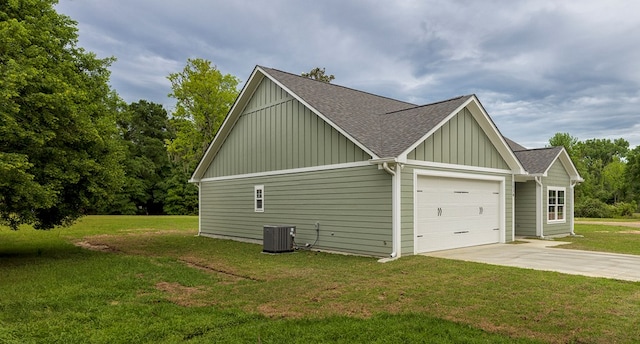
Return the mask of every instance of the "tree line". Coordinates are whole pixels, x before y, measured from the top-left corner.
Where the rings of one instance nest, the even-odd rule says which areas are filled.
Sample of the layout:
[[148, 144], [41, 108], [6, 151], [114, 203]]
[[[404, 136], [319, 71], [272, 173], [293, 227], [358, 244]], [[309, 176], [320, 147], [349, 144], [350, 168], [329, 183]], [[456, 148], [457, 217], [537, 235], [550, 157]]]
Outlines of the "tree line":
[[564, 146], [584, 181], [575, 187], [576, 196], [575, 215], [581, 217], [602, 217], [631, 216], [634, 212], [638, 212], [638, 204], [640, 204], [640, 146], [631, 149], [628, 141], [622, 138], [614, 139], [589, 139], [581, 141], [567, 133], [556, 133], [549, 141], [550, 146]]
[[197, 188], [188, 182], [189, 177], [238, 94], [238, 79], [230, 75], [223, 75], [211, 62], [201, 59], [190, 59], [182, 71], [168, 75], [172, 91], [169, 95], [177, 101], [171, 117], [161, 105], [142, 100], [127, 105], [109, 85], [110, 71], [114, 58], [102, 59], [78, 46], [77, 22], [55, 11], [56, 0], [23, 0], [0, 2], [0, 223], [16, 229], [23, 224], [33, 225], [37, 229], [47, 229], [71, 223], [84, 214], [196, 214], [198, 205]]

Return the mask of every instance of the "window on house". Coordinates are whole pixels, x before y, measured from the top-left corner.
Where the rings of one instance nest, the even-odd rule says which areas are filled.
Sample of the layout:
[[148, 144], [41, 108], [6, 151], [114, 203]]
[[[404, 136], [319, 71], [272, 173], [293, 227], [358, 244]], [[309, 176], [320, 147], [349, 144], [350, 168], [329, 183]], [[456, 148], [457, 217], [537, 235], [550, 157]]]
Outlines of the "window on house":
[[256, 185], [254, 188], [254, 204], [255, 212], [264, 212], [264, 185]]
[[548, 187], [548, 223], [562, 223], [566, 222], [566, 213], [565, 215], [566, 207], [566, 188], [552, 187]]

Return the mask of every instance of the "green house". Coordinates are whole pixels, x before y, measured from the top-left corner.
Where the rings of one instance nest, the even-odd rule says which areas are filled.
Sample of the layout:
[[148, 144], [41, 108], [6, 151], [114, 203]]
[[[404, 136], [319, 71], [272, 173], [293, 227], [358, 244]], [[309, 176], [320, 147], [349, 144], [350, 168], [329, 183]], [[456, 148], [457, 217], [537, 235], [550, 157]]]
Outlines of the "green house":
[[303, 77], [257, 65], [190, 180], [199, 186], [200, 221], [199, 235], [262, 243], [264, 225], [296, 225], [295, 244], [322, 250], [394, 258], [406, 255], [469, 246], [513, 241], [516, 236], [570, 235], [573, 231], [573, 186], [582, 180], [565, 150], [559, 147], [529, 150], [503, 137], [474, 94], [425, 105], [417, 105]]

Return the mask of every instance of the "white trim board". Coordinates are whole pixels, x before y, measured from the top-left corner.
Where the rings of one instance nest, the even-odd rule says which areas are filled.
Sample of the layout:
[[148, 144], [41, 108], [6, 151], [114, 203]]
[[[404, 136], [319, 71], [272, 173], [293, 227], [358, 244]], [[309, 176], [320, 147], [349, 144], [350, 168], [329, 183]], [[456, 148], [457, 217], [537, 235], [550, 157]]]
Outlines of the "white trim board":
[[513, 171], [500, 169], [481, 167], [443, 163], [434, 162], [418, 160], [407, 160], [407, 165], [413, 165], [423, 167], [433, 167], [438, 168], [471, 171], [485, 173], [512, 174], [513, 174]]
[[340, 169], [355, 168], [353, 167], [374, 166], [367, 161], [360, 161], [362, 162], [357, 162], [338, 164], [326, 165], [309, 167], [290, 169], [269, 171], [245, 174], [225, 176], [218, 177], [206, 178], [199, 180], [202, 182], [230, 180], [270, 176], [300, 173]]

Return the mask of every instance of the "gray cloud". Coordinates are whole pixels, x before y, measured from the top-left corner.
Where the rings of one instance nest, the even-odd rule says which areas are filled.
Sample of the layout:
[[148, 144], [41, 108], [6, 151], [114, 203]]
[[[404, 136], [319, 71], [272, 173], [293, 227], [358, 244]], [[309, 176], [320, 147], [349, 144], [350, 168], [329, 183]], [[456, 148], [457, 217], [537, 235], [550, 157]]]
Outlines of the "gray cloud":
[[536, 0], [526, 1], [491, 1], [407, 0], [394, 2], [354, 0], [308, 1], [274, 0], [267, 3], [244, 0], [238, 1], [98, 0], [61, 0], [56, 9], [79, 22], [80, 45], [102, 57], [115, 56], [118, 60], [112, 67], [112, 85], [127, 102], [145, 99], [164, 104], [170, 110], [174, 102], [166, 96], [171, 91], [166, 75], [181, 70], [188, 57], [201, 57], [213, 61], [223, 73], [230, 73], [245, 81], [256, 63], [300, 74], [320, 65], [336, 76], [335, 83], [415, 103], [426, 103], [475, 92], [502, 132], [525, 146], [543, 146], [555, 132], [567, 132], [582, 139], [624, 137], [634, 146], [640, 144], [640, 69], [636, 66], [640, 58], [640, 23], [635, 17], [640, 5], [622, 0], [566, 2]]

